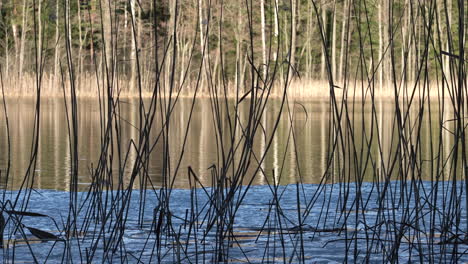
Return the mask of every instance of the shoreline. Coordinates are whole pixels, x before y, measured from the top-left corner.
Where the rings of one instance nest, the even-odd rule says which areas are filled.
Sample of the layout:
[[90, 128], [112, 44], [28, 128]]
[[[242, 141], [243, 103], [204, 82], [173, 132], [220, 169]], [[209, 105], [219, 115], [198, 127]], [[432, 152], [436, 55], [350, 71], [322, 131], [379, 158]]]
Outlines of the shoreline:
[[[347, 95], [344, 99], [347, 101], [367, 101], [371, 99], [371, 91], [374, 91], [374, 98], [380, 100], [395, 100], [395, 89], [396, 87], [400, 99], [410, 99], [413, 93], [413, 99], [438, 99], [442, 98], [442, 85], [438, 83], [423, 84], [411, 82], [396, 85], [392, 83], [387, 84], [382, 87], [358, 81], [349, 81], [346, 86], [338, 82], [334, 89], [335, 96], [337, 100], [342, 101], [344, 91], [342, 87], [346, 89]], [[290, 83], [287, 88], [287, 95], [288, 99], [297, 101], [298, 100], [309, 101], [330, 99], [330, 86], [328, 81], [313, 80], [297, 80]], [[18, 82], [14, 80], [8, 80], [4, 81], [3, 86], [4, 90], [0, 90], [0, 97], [4, 91], [5, 98], [23, 99], [36, 97], [36, 90], [27, 87], [35, 87], [34, 80], [29, 77], [22, 82]], [[101, 90], [100, 94], [103, 95], [102, 88], [103, 84], [99, 90], [96, 84], [92, 84], [95, 80], [87, 79], [76, 86], [77, 90], [76, 94], [78, 98], [98, 98], [97, 91]], [[41, 97], [64, 99], [64, 94], [62, 86], [50, 80], [50, 78], [45, 78], [42, 82]], [[228, 93], [226, 94], [218, 89], [217, 96], [221, 98], [235, 99], [236, 97], [240, 98], [246, 95], [245, 98], [251, 98], [247, 91], [239, 91], [237, 94], [233, 85], [228, 84]], [[128, 91], [128, 81], [121, 81], [114, 85], [120, 89], [118, 97], [124, 99], [128, 99], [139, 98], [139, 95]], [[181, 98], [194, 98], [196, 85], [184, 84], [180, 93], [174, 92], [171, 95], [172, 99], [178, 96]], [[275, 99], [282, 98], [285, 84], [278, 81], [271, 89], [270, 98]], [[209, 98], [212, 96], [208, 90], [199, 87], [197, 93], [197, 98]], [[146, 88], [151, 85], [145, 85], [142, 94], [142, 98], [147, 99], [151, 98], [153, 93]], [[159, 93], [158, 97], [169, 98], [167, 90]], [[445, 88], [444, 99], [450, 99], [449, 89]], [[70, 98], [70, 88], [66, 85], [66, 97]], [[14, 85], [20, 88], [12, 89], [8, 88]], [[263, 90], [259, 89], [259, 97]], [[117, 88], [113, 91], [117, 94]]]

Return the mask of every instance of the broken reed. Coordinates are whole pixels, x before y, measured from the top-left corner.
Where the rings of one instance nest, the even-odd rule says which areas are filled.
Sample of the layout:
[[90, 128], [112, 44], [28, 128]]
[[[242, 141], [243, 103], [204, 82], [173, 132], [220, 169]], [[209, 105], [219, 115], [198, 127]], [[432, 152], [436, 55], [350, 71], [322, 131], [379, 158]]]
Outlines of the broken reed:
[[[278, 31], [278, 38], [291, 37], [287, 50], [270, 42], [268, 54], [287, 51], [286, 61], [268, 60], [265, 66], [255, 55], [255, 25], [252, 2], [245, 2], [249, 27], [248, 52], [250, 79], [233, 87], [226, 78], [217, 78], [212, 73], [208, 29], [223, 31], [223, 22], [213, 27], [210, 20], [198, 19], [202, 27], [194, 26], [202, 51], [200, 61], [192, 60], [196, 47], [194, 38], [185, 67], [178, 70], [178, 22], [181, 18], [176, 0], [170, 22], [172, 30], [166, 35], [154, 27], [153, 77], [145, 80], [138, 51], [135, 55], [138, 74], [135, 80], [139, 106], [136, 138], [124, 143], [120, 129], [125, 122], [119, 114], [121, 103], [121, 80], [116, 67], [119, 58], [113, 50], [115, 32], [108, 32], [101, 26], [103, 37], [103, 60], [93, 60], [93, 86], [99, 99], [101, 147], [100, 156], [90, 172], [92, 181], [83, 203], [78, 202], [78, 145], [81, 139], [77, 133], [79, 80], [69, 37], [64, 39], [66, 58], [60, 62], [60, 79], [53, 82], [60, 84], [66, 106], [71, 160], [69, 210], [66, 220], [59, 226], [60, 236], [26, 226], [21, 222], [23, 217], [48, 217], [30, 212], [28, 202], [34, 187], [42, 91], [47, 83], [40, 58], [44, 56], [36, 46], [34, 75], [31, 80], [36, 107], [30, 162], [15, 199], [9, 201], [4, 193], [0, 209], [7, 220], [4, 226], [13, 225], [4, 236], [11, 238], [16, 234], [21, 234], [30, 248], [25, 229], [39, 239], [65, 243], [62, 261], [69, 262], [74, 257], [72, 247], [82, 245], [80, 234], [94, 233], [90, 247], [80, 257], [81, 262], [91, 262], [99, 258], [105, 259], [116, 252], [124, 259], [126, 254], [122, 243], [135, 184], [139, 182], [139, 227], [145, 228], [143, 219], [152, 218], [151, 231], [145, 243], [155, 239], [150, 259], [161, 262], [169, 257], [161, 250], [169, 244], [173, 246], [172, 259], [178, 262], [201, 262], [208, 258], [214, 262], [224, 262], [240, 257], [231, 255], [231, 245], [242, 246], [236, 238], [234, 225], [237, 213], [258, 174], [269, 175], [261, 167], [281, 118], [287, 118], [290, 123], [287, 143], [296, 145], [294, 119], [289, 95], [298, 93], [296, 89], [302, 85], [293, 63], [293, 34], [285, 35]], [[272, 198], [264, 224], [258, 234], [275, 242], [272, 248], [265, 249], [264, 259], [274, 250], [284, 261], [291, 260], [306, 263], [305, 235], [312, 238], [323, 232], [336, 232], [339, 240], [329, 240], [326, 244], [344, 240], [343, 261], [370, 260], [377, 253], [382, 261], [397, 262], [404, 244], [419, 254], [409, 256], [423, 262], [456, 261], [464, 252], [458, 252], [457, 245], [467, 244], [468, 185], [465, 128], [466, 69], [465, 4], [463, 0], [455, 2], [459, 9], [457, 25], [458, 39], [441, 29], [441, 20], [448, 20], [447, 11], [443, 18], [438, 11], [439, 0], [415, 4], [409, 11], [418, 10], [417, 15], [425, 24], [417, 38], [414, 29], [405, 27], [408, 42], [403, 44], [402, 53], [408, 54], [418, 47], [417, 71], [411, 73], [404, 67], [398, 71], [396, 66], [395, 43], [390, 41], [386, 47], [373, 48], [367, 2], [349, 1], [347, 26], [344, 37], [352, 30], [359, 31], [358, 41], [352, 45], [348, 38], [343, 59], [347, 62], [351, 47], [359, 54], [358, 64], [351, 67], [345, 62], [341, 80], [335, 80], [326, 27], [319, 2], [311, 1], [326, 62], [329, 119], [327, 168], [315, 193], [305, 193], [300, 170], [296, 187], [297, 217], [292, 220], [284, 216], [281, 206], [280, 180], [284, 173], [281, 166], [279, 175], [267, 178]], [[203, 186], [195, 170], [180, 167], [188, 137], [193, 111], [199, 97], [209, 95], [218, 158], [210, 168], [212, 187]], [[189, 85], [192, 102], [179, 155], [169, 156], [169, 142], [173, 109]], [[382, 127], [377, 104], [383, 64], [391, 81], [386, 84], [386, 97], [394, 100], [390, 153], [384, 153]], [[191, 201], [183, 219], [184, 227], [174, 224], [176, 216], [170, 212], [174, 181], [186, 176], [191, 186]], [[152, 183], [149, 174], [149, 156], [158, 144], [162, 145], [162, 183]], [[262, 119], [273, 94], [281, 98], [280, 110], [271, 130], [266, 132]], [[424, 118], [440, 127], [431, 136], [429, 159], [422, 154], [421, 126]], [[397, 36], [403, 22], [389, 9], [379, 11], [388, 19], [386, 37], [390, 40]], [[194, 243], [195, 255], [189, 255], [187, 248], [190, 240], [205, 241], [210, 233], [214, 238], [214, 250], [208, 251], [203, 244]], [[259, 155], [253, 151], [253, 141], [258, 134], [265, 134], [265, 152]], [[363, 179], [365, 173], [371, 173], [373, 196], [365, 192]], [[188, 82], [177, 73], [187, 71], [192, 67], [196, 67], [196, 78]], [[8, 113], [2, 76], [2, 93], [7, 136], [9, 132]], [[197, 194], [201, 188], [209, 198], [204, 208], [199, 208]], [[220, 74], [224, 77], [223, 41], [219, 40]], [[11, 160], [8, 148], [7, 168], [1, 171], [7, 186]], [[352, 122], [357, 115], [371, 115], [370, 123]], [[249, 104], [247, 119], [240, 119], [240, 104]], [[367, 222], [365, 212], [373, 210], [378, 214], [375, 222]], [[422, 181], [422, 173], [430, 173], [432, 180], [428, 189]], [[357, 104], [370, 106], [370, 113], [353, 111]], [[298, 241], [291, 250], [284, 245], [292, 235]], [[322, 202], [317, 219], [311, 218], [312, 208]], [[100, 17], [104, 19], [107, 2], [99, 2]], [[158, 205], [147, 204], [148, 195], [157, 195]], [[66, 13], [63, 20], [65, 31], [69, 30], [70, 14]], [[447, 143], [443, 130], [448, 130], [454, 138]], [[338, 204], [332, 207], [331, 202], [338, 188]], [[154, 208], [152, 216], [144, 215], [145, 207]], [[131, 170], [130, 180], [124, 183], [124, 172]], [[411, 56], [402, 56], [402, 65], [407, 65]], [[135, 34], [135, 18], [131, 13], [131, 26]], [[102, 246], [104, 255], [97, 255], [97, 247]], [[220, 125], [223, 119], [229, 120], [227, 128]], [[447, 42], [444, 46], [440, 40], [445, 32]], [[378, 154], [370, 152], [371, 146], [377, 146]], [[356, 129], [364, 131], [358, 139], [355, 133]], [[68, 10], [69, 1], [63, 1], [64, 10]], [[447, 156], [442, 150], [447, 147], [452, 150]], [[137, 34], [133, 35], [132, 43], [137, 43]], [[379, 60], [374, 61], [374, 54], [380, 53]], [[417, 236], [416, 240], [408, 239], [408, 235]], [[35, 37], [38, 25], [34, 19]], [[435, 76], [428, 68], [435, 67]], [[415, 76], [408, 82], [408, 74]], [[32, 258], [38, 262], [31, 249]]]

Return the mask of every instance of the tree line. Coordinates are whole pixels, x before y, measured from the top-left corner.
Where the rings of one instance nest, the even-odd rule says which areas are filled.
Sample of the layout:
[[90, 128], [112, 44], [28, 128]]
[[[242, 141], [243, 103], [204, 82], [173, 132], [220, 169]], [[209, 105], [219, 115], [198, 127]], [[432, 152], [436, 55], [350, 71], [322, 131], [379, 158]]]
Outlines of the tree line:
[[[460, 13], [467, 8], [462, 0], [433, 0], [427, 1], [393, 0], [236, 0], [229, 1], [215, 0], [0, 0], [0, 57], [4, 79], [22, 82], [39, 72], [42, 78], [58, 89], [62, 71], [72, 71], [81, 90], [94, 85], [86, 81], [97, 75], [97, 81], [105, 75], [121, 85], [118, 89], [132, 93], [153, 89], [155, 80], [162, 81], [162, 87], [187, 85], [188, 91], [192, 82], [201, 82], [202, 92], [208, 92], [209, 87], [227, 86], [229, 90], [242, 89], [244, 83], [256, 78], [265, 86], [273, 75], [282, 82], [332, 81], [340, 89], [352, 80], [371, 81], [383, 89], [388, 83], [409, 82], [442, 74], [457, 66], [457, 55], [460, 49], [459, 39], [467, 37], [460, 34], [460, 25], [467, 21]], [[72, 69], [67, 68], [66, 43], [70, 43]]]

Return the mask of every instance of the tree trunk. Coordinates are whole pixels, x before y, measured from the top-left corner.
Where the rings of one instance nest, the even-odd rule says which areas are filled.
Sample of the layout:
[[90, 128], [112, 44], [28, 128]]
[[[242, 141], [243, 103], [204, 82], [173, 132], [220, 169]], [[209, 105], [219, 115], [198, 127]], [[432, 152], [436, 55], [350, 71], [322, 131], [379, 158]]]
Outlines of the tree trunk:
[[56, 84], [57, 85], [58, 76], [59, 58], [60, 45], [59, 44], [59, 21], [58, 17], [59, 13], [59, 1], [61, 0], [56, 0], [56, 11], [55, 18], [56, 22], [55, 35], [55, 41], [54, 45], [55, 49], [54, 60], [54, 89]]
[[5, 52], [5, 69], [4, 74], [5, 72], [5, 77], [7, 77], [8, 79], [9, 73], [9, 48], [8, 41], [9, 43], [8, 34], [8, 27], [5, 26], [4, 28], [5, 40], [5, 46], [4, 44]]
[[[278, 5], [278, 0], [275, 0], [274, 19], [274, 42], [275, 40], [277, 45], [279, 42], [278, 35], [279, 37], [279, 25], [278, 10], [279, 6]], [[273, 54], [273, 58], [276, 62], [277, 58], [276, 48]]]
[[81, 15], [81, 9], [80, 0], [77, 0], [78, 8], [78, 30], [79, 36], [78, 34], [79, 40], [78, 59], [79, 60], [77, 77], [78, 83], [77, 87], [78, 87], [79, 90], [81, 87], [81, 77], [83, 64], [82, 51], [83, 43], [82, 34]]
[[[67, 22], [66, 26], [68, 31], [68, 35], [65, 36], [68, 38], [69, 43], [72, 43], [72, 30], [70, 18], [70, 5], [69, 0], [66, 0], [67, 2], [65, 13], [66, 13], [67, 21]], [[72, 52], [73, 48], [71, 44], [70, 45], [68, 48], [70, 49], [70, 54], [74, 54]]]
[[26, 25], [27, 17], [28, 13], [26, 8], [27, 2], [27, 0], [24, 0], [23, 3], [22, 19], [21, 34], [20, 50], [19, 59], [19, 72], [18, 70], [19, 76], [19, 80], [22, 80], [23, 78], [23, 72], [24, 52], [25, 46], [26, 30]]
[[[123, 59], [124, 63], [122, 65], [122, 70], [124, 73], [126, 77], [128, 77], [127, 66], [127, 54], [128, 50], [126, 46], [127, 44], [128, 24], [128, 11], [127, 13], [128, 7], [128, 2], [130, 1], [124, 1], [124, 24], [123, 41], [124, 45], [123, 52]], [[131, 79], [131, 75], [130, 74], [130, 78], [129, 81]], [[127, 88], [130, 89], [130, 87]]]
[[101, 0], [102, 15], [101, 19], [102, 21], [104, 46], [105, 52], [103, 55], [105, 55], [105, 59], [104, 70], [108, 72], [106, 73], [108, 78], [111, 78], [112, 74], [113, 65], [112, 50], [112, 35], [111, 8], [109, 0]]
[[383, 49], [384, 45], [383, 44], [382, 15], [383, 10], [382, 9], [382, 2], [385, 0], [381, 0], [379, 1], [378, 10], [378, 21], [379, 41], [379, 88], [381, 92], [383, 88], [383, 64], [384, 66], [383, 59]]
[[16, 65], [15, 68], [15, 70], [18, 70], [17, 66], [19, 62], [19, 55], [20, 47], [19, 49], [20, 44], [19, 43], [18, 28], [16, 24], [12, 24], [12, 31], [14, 44], [15, 52], [15, 60], [14, 60]]
[[387, 2], [385, 7], [387, 11], [386, 14], [387, 16], [385, 20], [388, 23], [384, 26], [386, 35], [385, 33], [386, 38], [385, 40], [385, 44], [387, 48], [387, 56], [385, 56], [386, 66], [385, 70], [386, 76], [386, 86], [388, 87], [392, 80], [392, 62], [391, 49], [392, 47], [391, 42], [393, 42], [393, 34], [391, 26], [392, 17], [393, 13], [392, 12], [391, 1], [389, 0], [383, 0]]
[[401, 72], [403, 81], [406, 82], [407, 80], [407, 70], [405, 66], [405, 55], [407, 51], [406, 42], [409, 38], [407, 37], [408, 33], [408, 25], [409, 25], [408, 21], [409, 17], [409, 14], [408, 7], [409, 9], [408, 0], [405, 0], [403, 21], [402, 32], [402, 38], [401, 59]]
[[[325, 45], [320, 45], [322, 46], [321, 61], [320, 79], [323, 80], [325, 80], [325, 72], [326, 60], [325, 55], [326, 51], [325, 49]], [[325, 6], [326, 0], [322, 0], [321, 8], [322, 16], [322, 28], [324, 36], [328, 35], [327, 34], [326, 30], [326, 26], [327, 16]]]
[[264, 82], [266, 80], [267, 72], [267, 66], [266, 49], [266, 45], [265, 26], [265, 17], [264, 4], [264, 0], [260, 0], [261, 21], [261, 26], [262, 46], [262, 53], [263, 63], [262, 67], [263, 77]]
[[296, 35], [297, 29], [296, 20], [297, 4], [296, 0], [292, 0], [291, 3], [292, 4], [291, 9], [291, 49], [290, 60], [290, 64], [291, 70], [290, 68], [289, 76], [290, 80], [291, 80], [295, 72], [295, 60], [296, 40]]
[[[447, 10], [446, 10], [448, 18], [448, 25], [446, 25], [447, 31], [451, 30], [452, 20], [452, 0], [447, 0]], [[445, 56], [445, 66], [446, 74], [449, 75], [450, 75], [450, 58], [449, 56]], [[446, 43], [446, 47], [445, 48], [446, 52], [451, 52], [451, 47], [449, 46], [449, 42], [447, 39]], [[447, 36], [450, 34], [447, 32]]]
[[[136, 66], [137, 61], [136, 54], [137, 50], [136, 41], [136, 37], [134, 33], [135, 32], [132, 28], [131, 32], [132, 32], [132, 42], [130, 59], [131, 61], [131, 65], [130, 86], [130, 93], [134, 94], [136, 84], [137, 68], [137, 64]], [[132, 19], [135, 26], [137, 25], [137, 22], [135, 8], [135, 0], [130, 0], [130, 7], [131, 19]]]
[[204, 35], [204, 29], [203, 25], [205, 21], [203, 15], [203, 0], [198, 0], [198, 10], [199, 22], [200, 40], [200, 44], [201, 64], [201, 79], [200, 83], [201, 89], [199, 89], [203, 92], [205, 90], [204, 86], [205, 80], [204, 61], [205, 61], [204, 40], [205, 42]]
[[335, 81], [336, 79], [336, 14], [337, 16], [336, 7], [336, 1], [334, 1], [333, 16], [332, 35], [332, 75], [334, 79]]
[[339, 68], [338, 75], [336, 79], [340, 82], [343, 81], [343, 62], [345, 50], [345, 33], [346, 35], [348, 30], [347, 23], [346, 24], [348, 18], [349, 19], [347, 11], [349, 0], [345, 0], [343, 4], [343, 14], [342, 23], [341, 42], [340, 56], [339, 63]]
[[242, 16], [243, 12], [242, 7], [243, 0], [239, 0], [238, 5], [239, 3], [239, 7], [237, 17], [237, 24], [236, 43], [236, 65], [235, 84], [235, 88], [237, 93], [243, 94], [244, 90], [243, 89], [243, 83], [242, 74], [243, 66], [242, 68], [243, 62], [243, 50], [242, 46], [243, 38], [242, 32], [243, 34], [243, 21]]
[[38, 33], [37, 40], [38, 38], [37, 50], [37, 54], [39, 62], [43, 61], [42, 60], [42, 21], [41, 17], [42, 1], [40, 0], [38, 0], [38, 8], [37, 6], [38, 12], [37, 19], [38, 29]]
[[[438, 39], [436, 37], [440, 36], [440, 34], [442, 33], [442, 29], [441, 22], [442, 24], [441, 9], [442, 2], [441, 4], [440, 0], [436, 0], [436, 5], [437, 19], [438, 17], [436, 24], [437, 22], [437, 30], [434, 30], [434, 39]], [[446, 72], [444, 60], [444, 56], [443, 56], [441, 61], [442, 73]], [[439, 45], [439, 49], [443, 50], [443, 46], [444, 44], [443, 39], [439, 39], [441, 45]]]
[[[4, 44], [5, 52], [4, 77], [8, 78], [9, 57], [8, 46], [8, 26], [6, 26], [6, 23], [3, 18], [4, 28], [5, 40]], [[0, 10], [4, 9], [3, 8], [3, 2], [4, 1], [0, 0]], [[0, 244], [1, 245], [3, 245], [3, 241], [1, 237], [0, 239], [2, 244]], [[1, 231], [3, 227], [1, 225], [0, 227], [0, 231]], [[0, 232], [0, 233], [4, 233], [2, 232], [4, 231]], [[0, 70], [2, 70], [1, 67]], [[4, 217], [2, 216], [0, 216], [0, 217]]]
[[[142, 24], [140, 20], [141, 20], [141, 8], [138, 8], [137, 11], [135, 22], [136, 22], [137, 36], [137, 41], [135, 44], [135, 51], [136, 49], [135, 58], [135, 63], [137, 70], [137, 75], [140, 74], [142, 75], [140, 76], [137, 84], [139, 87], [138, 89], [140, 89], [140, 84], [142, 86], [144, 82], [144, 75], [140, 72], [142, 71], [138, 71], [138, 68], [142, 67], [141, 62], [140, 60], [142, 56], [141, 57], [140, 49], [142, 41]], [[137, 62], [136, 57], [137, 55], [139, 59]]]

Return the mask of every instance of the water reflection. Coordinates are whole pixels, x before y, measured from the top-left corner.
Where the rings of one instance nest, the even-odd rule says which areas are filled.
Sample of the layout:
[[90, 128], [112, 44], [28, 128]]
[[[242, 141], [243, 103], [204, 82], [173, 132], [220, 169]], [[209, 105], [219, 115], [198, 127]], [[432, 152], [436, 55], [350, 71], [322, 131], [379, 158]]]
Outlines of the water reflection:
[[[353, 103], [342, 109], [350, 118], [343, 118], [341, 131], [330, 117], [331, 113], [329, 102], [325, 101], [289, 103], [289, 111], [283, 113], [276, 134], [272, 140], [269, 152], [261, 166], [261, 171], [254, 180], [254, 184], [280, 183], [285, 184], [301, 181], [308, 183], [319, 183], [324, 175], [328, 182], [344, 181], [343, 177], [363, 177], [369, 182], [390, 173], [396, 177], [404, 172], [404, 164], [399, 164], [389, 172], [395, 155], [409, 155], [408, 150], [399, 145], [397, 138], [400, 132], [395, 113], [395, 104], [387, 101], [377, 101], [375, 115], [370, 104]], [[39, 147], [34, 185], [38, 188], [47, 189], [67, 190], [69, 185], [70, 161], [70, 148], [67, 122], [63, 100], [57, 99], [44, 99], [41, 109]], [[223, 137], [228, 147], [229, 122], [223, 117], [218, 125], [212, 114], [212, 106], [208, 99], [198, 99], [195, 106], [182, 159], [175, 183], [175, 188], [188, 188], [187, 166], [191, 166], [204, 185], [210, 185], [212, 177], [210, 166], [219, 164], [223, 147], [216, 144], [217, 137]], [[18, 188], [25, 174], [31, 153], [34, 119], [34, 101], [30, 99], [9, 99], [7, 102], [10, 122], [12, 167], [8, 184], [8, 188]], [[96, 167], [99, 158], [101, 143], [101, 125], [98, 101], [93, 99], [80, 99], [79, 104], [78, 132], [79, 138], [79, 176], [80, 190], [84, 190], [91, 182], [91, 170]], [[445, 160], [450, 154], [453, 136], [448, 130], [453, 130], [454, 122], [447, 122], [439, 140], [438, 110], [431, 112], [432, 120], [426, 113], [419, 132], [417, 124], [418, 108], [407, 117], [403, 130], [414, 145], [420, 139], [418, 154], [421, 160], [433, 160], [436, 155], [434, 148], [443, 140], [442, 155]], [[138, 140], [138, 105], [136, 100], [127, 100], [119, 105], [121, 140], [113, 147], [113, 168], [117, 169], [123, 163], [130, 139]], [[171, 118], [169, 142], [170, 174], [174, 174], [183, 146], [192, 100], [182, 98], [175, 108]], [[262, 126], [253, 142], [257, 159], [264, 154], [279, 111], [279, 102], [271, 102], [260, 122]], [[150, 157], [148, 172], [153, 185], [160, 186], [163, 179], [163, 145], [161, 139], [156, 145]], [[7, 155], [7, 140], [3, 110], [0, 117], [0, 167], [4, 183]], [[158, 112], [152, 134], [152, 145], [155, 141], [161, 129], [162, 115]], [[245, 103], [239, 117], [241, 124], [247, 120], [248, 104]], [[135, 151], [131, 149], [126, 169], [127, 181]], [[446, 109], [443, 120], [450, 120], [452, 113]], [[214, 130], [219, 124], [226, 133], [221, 135]], [[436, 175], [420, 172], [423, 177], [430, 179]], [[341, 150], [330, 160], [334, 148]], [[117, 145], [121, 146], [122, 156], [118, 156]], [[236, 132], [239, 136], [242, 132], [240, 127]], [[251, 167], [257, 166], [254, 158]], [[253, 168], [246, 173], [254, 173]], [[334, 145], [335, 140], [340, 144]]]

